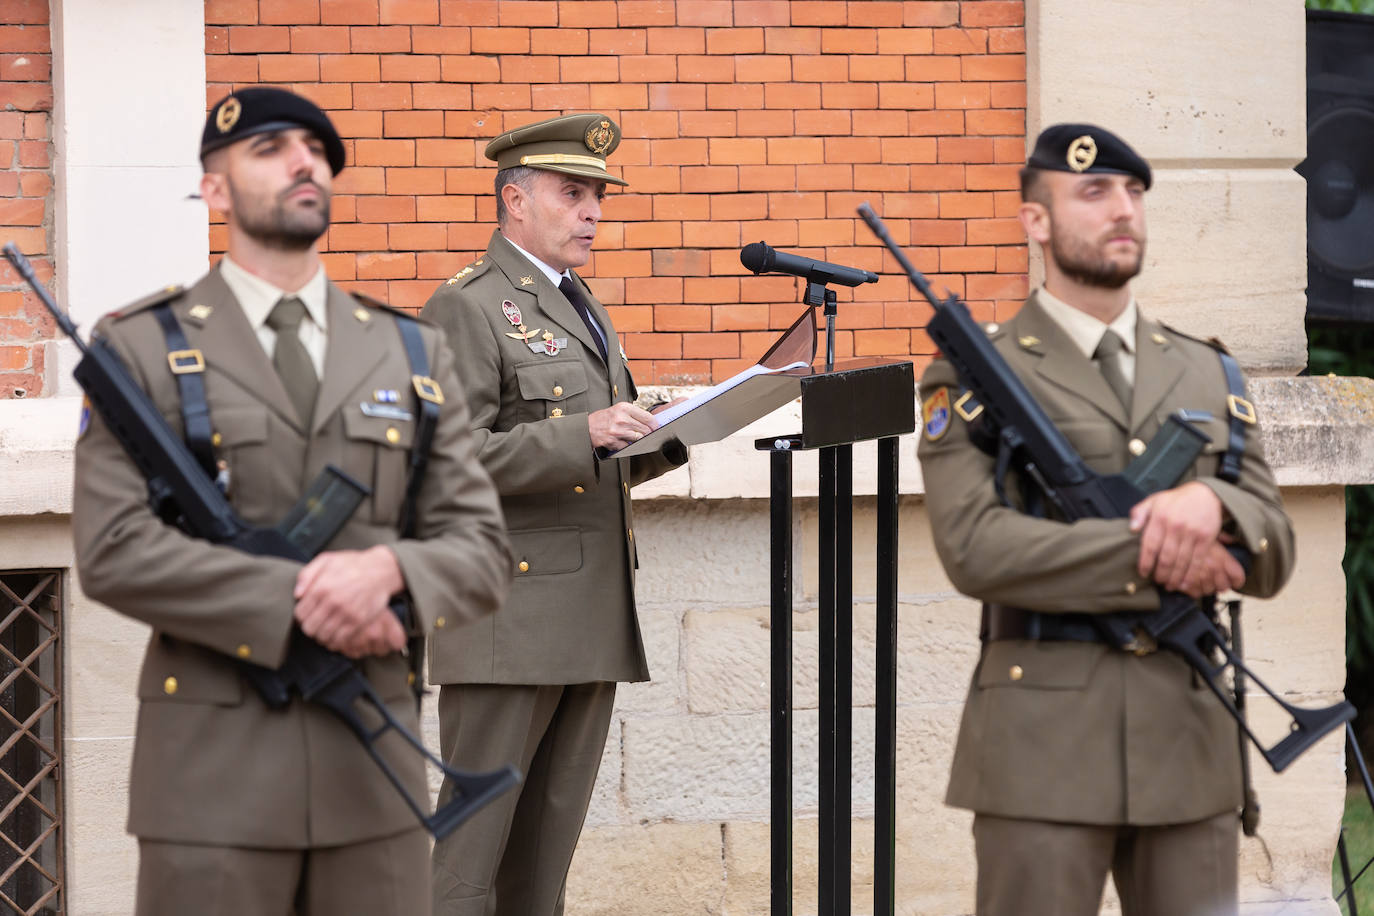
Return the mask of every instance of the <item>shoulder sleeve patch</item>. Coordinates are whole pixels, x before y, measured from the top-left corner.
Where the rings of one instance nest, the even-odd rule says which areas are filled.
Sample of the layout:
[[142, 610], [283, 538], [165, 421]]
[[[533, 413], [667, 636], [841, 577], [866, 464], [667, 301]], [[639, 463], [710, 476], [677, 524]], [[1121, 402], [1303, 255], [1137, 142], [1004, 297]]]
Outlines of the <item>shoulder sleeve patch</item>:
[[922, 401], [922, 414], [923, 434], [927, 441], [938, 441], [948, 432], [951, 418], [950, 391], [948, 387], [941, 386]]
[[150, 307], [174, 300], [185, 292], [184, 286], [178, 284], [166, 287], [126, 305], [111, 314], [111, 318], [116, 320], [124, 318]]

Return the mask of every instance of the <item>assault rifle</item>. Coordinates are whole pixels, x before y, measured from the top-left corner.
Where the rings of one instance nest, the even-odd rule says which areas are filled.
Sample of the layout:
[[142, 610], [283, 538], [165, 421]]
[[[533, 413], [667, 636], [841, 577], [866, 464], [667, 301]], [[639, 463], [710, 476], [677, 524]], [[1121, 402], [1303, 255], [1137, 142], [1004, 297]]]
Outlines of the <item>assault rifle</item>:
[[[83, 354], [72, 374], [147, 482], [150, 506], [156, 515], [194, 537], [256, 555], [276, 556], [304, 563], [324, 549], [370, 491], [333, 465], [326, 468], [275, 528], [258, 528], [243, 521], [130, 374], [111, 344], [99, 338], [85, 345], [71, 321], [37, 280], [29, 262], [13, 243], [6, 244], [2, 253], [37, 294], [58, 325]], [[519, 781], [512, 766], [476, 775], [451, 768], [396, 718], [353, 660], [326, 648], [293, 626], [286, 661], [277, 670], [234, 659], [269, 708], [283, 708], [296, 696], [325, 707], [351, 729], [421, 823], [437, 838], [445, 837], [473, 814]], [[392, 730], [450, 779], [455, 797], [430, 815], [408, 791], [395, 771], [376, 749], [381, 738]], [[381, 718], [381, 725], [369, 727], [356, 704], [361, 700]], [[410, 612], [407, 601], [394, 599], [391, 608], [405, 624]]]
[[[861, 217], [896, 258], [912, 283], [934, 307], [934, 316], [925, 329], [991, 419], [1002, 446], [1067, 521], [1088, 518], [1122, 518], [1151, 491], [1172, 485], [1176, 476], [1141, 486], [1141, 475], [1100, 475], [1091, 469], [1044, 412], [955, 295], [939, 300], [926, 280], [893, 241], [884, 224], [866, 203], [858, 207]], [[1304, 709], [1289, 704], [1257, 677], [1228, 645], [1224, 634], [1198, 601], [1180, 592], [1161, 591], [1160, 609], [1148, 613], [1118, 612], [1083, 615], [1098, 629], [1105, 642], [1121, 650], [1145, 653], [1161, 647], [1178, 653], [1201, 676], [1275, 772], [1280, 772], [1322, 736], [1353, 718], [1356, 711], [1347, 700], [1322, 709]], [[1219, 682], [1228, 667], [1255, 684], [1291, 717], [1289, 733], [1271, 747], [1265, 747]], [[1249, 552], [1235, 545], [1228, 549], [1248, 572], [1250, 562]], [[1224, 660], [1213, 662], [1217, 651]]]

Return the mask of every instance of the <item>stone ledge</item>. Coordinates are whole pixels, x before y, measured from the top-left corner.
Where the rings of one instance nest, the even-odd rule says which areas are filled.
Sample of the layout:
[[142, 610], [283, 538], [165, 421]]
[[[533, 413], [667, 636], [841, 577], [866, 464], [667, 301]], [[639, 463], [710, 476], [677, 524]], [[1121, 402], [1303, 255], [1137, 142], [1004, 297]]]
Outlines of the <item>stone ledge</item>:
[[[1264, 426], [1266, 451], [1280, 484], [1287, 487], [1374, 483], [1374, 380], [1358, 377], [1267, 377], [1250, 379], [1250, 391]], [[79, 421], [81, 399], [74, 397], [0, 401], [0, 517], [71, 512], [72, 451]], [[800, 427], [799, 405], [794, 401], [723, 440], [693, 447], [688, 465], [636, 489], [636, 498], [763, 499], [769, 494], [768, 459], [753, 447], [756, 438], [793, 432]], [[924, 488], [917, 459], [915, 434], [902, 437], [899, 449], [899, 491], [903, 494], [923, 494]], [[856, 446], [854, 488], [856, 495], [876, 494], [876, 446], [871, 442]], [[800, 497], [816, 496], [816, 453], [805, 452], [795, 455], [794, 493]], [[642, 388], [649, 397], [676, 395], [696, 389]]]

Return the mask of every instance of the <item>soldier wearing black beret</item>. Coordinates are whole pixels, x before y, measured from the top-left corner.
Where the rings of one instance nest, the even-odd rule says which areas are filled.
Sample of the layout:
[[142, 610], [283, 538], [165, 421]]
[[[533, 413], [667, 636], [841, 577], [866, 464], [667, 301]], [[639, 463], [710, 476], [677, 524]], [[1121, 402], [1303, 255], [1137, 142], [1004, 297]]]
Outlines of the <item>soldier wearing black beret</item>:
[[[325, 466], [333, 464], [371, 489], [323, 550], [307, 563], [253, 554], [190, 536], [150, 511], [144, 479], [105, 424], [95, 418], [76, 444], [72, 528], [84, 594], [152, 628], [138, 683], [139, 715], [130, 774], [128, 830], [139, 839], [136, 916], [320, 916], [430, 913], [429, 835], [348, 726], [321, 706], [298, 698], [270, 708], [244, 677], [245, 663], [278, 669], [300, 632], [359, 662], [371, 688], [411, 732], [419, 731], [406, 638], [494, 612], [509, 586], [510, 562], [496, 492], [477, 458], [466, 406], [442, 333], [334, 286], [321, 265], [317, 241], [328, 228], [333, 177], [344, 165], [344, 148], [330, 120], [312, 102], [281, 89], [237, 90], [211, 108], [202, 135], [201, 198], [225, 216], [226, 255], [189, 288], [170, 286], [101, 320], [94, 332], [118, 352], [159, 410], [207, 468], [217, 468], [234, 510], [250, 525], [273, 528]], [[420, 757], [387, 738], [377, 748], [412, 799], [429, 793]], [[414, 444], [427, 469], [414, 476], [414, 531], [400, 531]], [[422, 422], [416, 375], [427, 375], [438, 417]], [[388, 605], [400, 593], [410, 601], [405, 622]], [[412, 335], [413, 350], [424, 352], [424, 371], [401, 335]]]
[[[1066, 521], [1034, 512], [1030, 485], [1013, 470], [1001, 481], [980, 405], [966, 399], [951, 364], [937, 358], [920, 381], [923, 423], [919, 449], [935, 546], [955, 588], [982, 603], [980, 659], [971, 680], [954, 756], [946, 803], [974, 811], [978, 916], [1094, 916], [1111, 873], [1125, 913], [1135, 916], [1233, 916], [1237, 911], [1237, 837], [1243, 797], [1236, 722], [1178, 655], [1142, 645], [1136, 655], [1102, 642], [1090, 619], [1101, 612], [1158, 610], [1161, 589], [1202, 597], [1234, 589], [1266, 598], [1282, 587], [1293, 567], [1293, 536], [1242, 385], [1231, 382], [1220, 350], [1146, 318], [1128, 285], [1141, 268], [1146, 242], [1145, 195], [1153, 180], [1149, 164], [1119, 136], [1093, 124], [1058, 124], [1041, 132], [1022, 174], [1021, 224], [1044, 253], [1045, 279], [1012, 318], [986, 328], [992, 343], [1076, 450], [1099, 473], [1117, 473], [1149, 443], [1169, 414], [1187, 409], [1210, 442], [1174, 486], [1144, 498], [1125, 519]], [[1227, 544], [1242, 544], [1254, 559], [1247, 571], [1227, 552]]]

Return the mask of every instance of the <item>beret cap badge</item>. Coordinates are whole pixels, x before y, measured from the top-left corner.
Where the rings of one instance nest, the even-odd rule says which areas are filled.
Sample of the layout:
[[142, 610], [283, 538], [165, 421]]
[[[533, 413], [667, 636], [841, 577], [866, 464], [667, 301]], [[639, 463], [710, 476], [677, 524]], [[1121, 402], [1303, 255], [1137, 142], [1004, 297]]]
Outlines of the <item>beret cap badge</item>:
[[1086, 134], [1074, 140], [1070, 145], [1067, 152], [1067, 163], [1072, 170], [1081, 173], [1092, 166], [1097, 157], [1097, 143], [1091, 135]]
[[585, 145], [593, 154], [604, 155], [606, 151], [611, 145], [614, 138], [614, 134], [609, 120], [603, 119], [591, 125], [588, 129], [585, 136]]
[[232, 95], [223, 102], [215, 116], [215, 123], [217, 128], [221, 133], [225, 133], [232, 129], [239, 119], [242, 112], [242, 105], [238, 98]]

